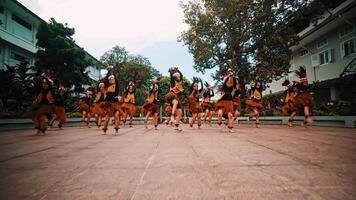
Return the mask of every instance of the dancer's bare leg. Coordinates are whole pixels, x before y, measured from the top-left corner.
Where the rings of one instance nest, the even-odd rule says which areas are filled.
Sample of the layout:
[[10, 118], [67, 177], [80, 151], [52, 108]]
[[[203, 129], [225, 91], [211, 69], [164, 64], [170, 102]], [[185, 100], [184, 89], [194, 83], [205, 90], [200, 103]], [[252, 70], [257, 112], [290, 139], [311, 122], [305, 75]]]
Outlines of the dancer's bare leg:
[[202, 128], [201, 127], [202, 122], [201, 117], [201, 113], [197, 113], [198, 129]]
[[256, 127], [258, 128], [260, 123], [259, 120], [259, 112], [257, 108], [255, 108], [253, 109], [254, 115], [256, 118]]
[[218, 128], [220, 129], [223, 127], [221, 126], [222, 124], [223, 110], [221, 109], [219, 109], [218, 112]]
[[233, 128], [234, 118], [234, 114], [230, 112], [228, 114], [228, 124], [229, 132], [233, 132]]
[[175, 130], [180, 131], [181, 131], [183, 130], [179, 128], [181, 127], [179, 127], [182, 116], [182, 109], [176, 109], [176, 118], [174, 122], [175, 124], [175, 128], [176, 126]]
[[310, 118], [310, 113], [309, 106], [304, 106], [304, 117], [305, 115], [304, 123], [305, 125], [310, 124], [314, 121], [313, 120], [311, 116]]
[[120, 116], [119, 118], [120, 114], [119, 111], [116, 111], [114, 114], [114, 121], [115, 125], [114, 130], [115, 128], [115, 134], [113, 135], [116, 135], [117, 134], [119, 129], [121, 128], [119, 128], [120, 122]]
[[110, 114], [106, 114], [105, 119], [105, 121], [103, 129], [103, 134], [105, 135], [107, 131], [110, 120]]
[[190, 127], [193, 128], [194, 122], [195, 122], [197, 117], [197, 113], [193, 113], [192, 118], [190, 123]]
[[150, 114], [151, 116], [151, 111], [148, 111], [145, 117], [144, 122], [145, 128], [148, 129], [148, 121]]
[[297, 113], [295, 111], [293, 112], [292, 113], [289, 118], [288, 121], [288, 126], [291, 127], [293, 126], [293, 122], [294, 118], [295, 117]]
[[152, 120], [156, 131], [158, 127], [158, 113], [156, 113], [158, 112], [154, 113], [153, 117], [152, 115]]
[[86, 125], [85, 119], [87, 114], [86, 111], [82, 111], [82, 121], [81, 119], [83, 127], [87, 126]]

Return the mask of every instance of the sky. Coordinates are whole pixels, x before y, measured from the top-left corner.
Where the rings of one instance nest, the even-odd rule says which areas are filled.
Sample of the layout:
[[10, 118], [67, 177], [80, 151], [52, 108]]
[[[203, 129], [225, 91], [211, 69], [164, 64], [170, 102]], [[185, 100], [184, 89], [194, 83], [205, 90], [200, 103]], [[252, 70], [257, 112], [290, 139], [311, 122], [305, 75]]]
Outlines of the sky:
[[[92, 0], [17, 0], [47, 22], [52, 16], [57, 21], [63, 23], [68, 23], [68, 26], [75, 28], [75, 33], [74, 38], [77, 44], [83, 48], [97, 59], [106, 51], [110, 50], [115, 45], [124, 46], [131, 54], [140, 54], [149, 58], [153, 66], [157, 69], [164, 75], [168, 75], [168, 68], [174, 66], [178, 66], [184, 75], [191, 79], [194, 76], [198, 76], [210, 82], [213, 82], [210, 75], [215, 70], [211, 70], [204, 75], [197, 73], [193, 68], [193, 59], [187, 48], [176, 40], [183, 31], [189, 28], [183, 21], [183, 11], [179, 4], [180, 0], [102, 0], [98, 1]], [[184, 3], [189, 0], [183, 0]]]

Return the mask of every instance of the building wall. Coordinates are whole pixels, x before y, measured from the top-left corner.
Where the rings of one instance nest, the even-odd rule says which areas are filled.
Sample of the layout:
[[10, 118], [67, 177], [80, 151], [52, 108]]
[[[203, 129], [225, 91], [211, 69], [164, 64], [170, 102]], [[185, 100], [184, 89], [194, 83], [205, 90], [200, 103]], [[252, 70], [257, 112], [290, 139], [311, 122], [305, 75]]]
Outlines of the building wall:
[[10, 66], [15, 65], [25, 59], [32, 65], [34, 61], [34, 55], [37, 51], [36, 42], [36, 38], [35, 36], [37, 32], [39, 24], [41, 20], [34, 17], [29, 13], [22, 9], [18, 6], [12, 1], [2, 1], [4, 2], [2, 6], [0, 6], [0, 18], [1, 22], [0, 29], [0, 48], [1, 52], [0, 59], [0, 68], [3, 68], [5, 64], [10, 65]]
[[[290, 72], [286, 77], [280, 80], [272, 82], [266, 92], [267, 93], [274, 93], [285, 89], [281, 85], [283, 81], [287, 78], [293, 81], [293, 80], [298, 81], [298, 79], [295, 75], [293, 71], [297, 70], [299, 66], [305, 66], [307, 71], [308, 80], [310, 84], [311, 83], [316, 80], [323, 81], [338, 78], [343, 71], [346, 66], [356, 57], [356, 53], [347, 56], [343, 56], [342, 46], [345, 41], [352, 39], [354, 39], [353, 44], [356, 45], [356, 17], [349, 21], [354, 24], [353, 32], [350, 33], [341, 37], [340, 32], [346, 28], [351, 26], [345, 23], [335, 28], [331, 31], [323, 35], [318, 36], [318, 38], [310, 43], [300, 48], [292, 53], [291, 67]], [[320, 59], [319, 58], [319, 53], [326, 51], [331, 52], [331, 62], [323, 64], [316, 65], [316, 58]], [[325, 45], [318, 47], [316, 46], [326, 39], [327, 43]], [[308, 49], [308, 53], [304, 55], [300, 53]], [[356, 47], [354, 45], [354, 50]]]

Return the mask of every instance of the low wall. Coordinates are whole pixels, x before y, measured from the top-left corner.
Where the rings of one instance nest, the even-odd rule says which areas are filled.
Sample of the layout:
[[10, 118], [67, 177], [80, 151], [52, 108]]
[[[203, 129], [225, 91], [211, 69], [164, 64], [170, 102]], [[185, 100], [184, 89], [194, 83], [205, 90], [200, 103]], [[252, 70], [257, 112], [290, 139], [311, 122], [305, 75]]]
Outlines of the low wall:
[[[356, 126], [356, 116], [313, 116], [314, 120], [312, 125], [319, 126], [344, 127], [355, 128]], [[32, 127], [33, 125], [31, 119], [0, 119], [0, 129], [8, 127], [18, 128], [25, 127]], [[288, 117], [268, 116], [260, 117], [260, 124], [267, 124], [284, 125], [288, 123]], [[66, 123], [70, 126], [76, 126], [81, 124], [81, 118], [68, 118]], [[254, 118], [249, 122], [247, 117], [237, 117], [237, 123], [242, 124], [254, 123]], [[139, 117], [134, 119], [134, 124], [143, 124], [143, 117]], [[299, 124], [303, 123], [303, 117], [297, 116], [294, 122], [295, 124]], [[213, 123], [217, 123], [217, 118], [213, 118]], [[186, 123], [188, 121], [186, 117], [185, 119]], [[94, 122], [94, 118], [92, 118], [92, 122]], [[164, 117], [161, 121], [165, 120]]]

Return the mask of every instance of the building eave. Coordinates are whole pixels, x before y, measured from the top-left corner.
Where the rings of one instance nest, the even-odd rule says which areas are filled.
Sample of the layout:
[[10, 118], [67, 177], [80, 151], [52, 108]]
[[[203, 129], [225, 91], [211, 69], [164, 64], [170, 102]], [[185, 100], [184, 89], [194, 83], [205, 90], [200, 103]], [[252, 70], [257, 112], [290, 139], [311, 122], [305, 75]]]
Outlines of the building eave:
[[[291, 51], [296, 51], [308, 44], [311, 40], [312, 42], [314, 37], [320, 36], [328, 32], [329, 31], [326, 27], [331, 24], [333, 23], [337, 25], [343, 22], [340, 18], [340, 16], [347, 15], [352, 15], [352, 14], [351, 10], [356, 8], [356, 1], [355, 1], [350, 0], [345, 2], [333, 10], [331, 15], [325, 19], [317, 25], [313, 27], [310, 26], [298, 33], [300, 40], [299, 44], [291, 47], [290, 48]], [[335, 21], [340, 20], [340, 23]]]

